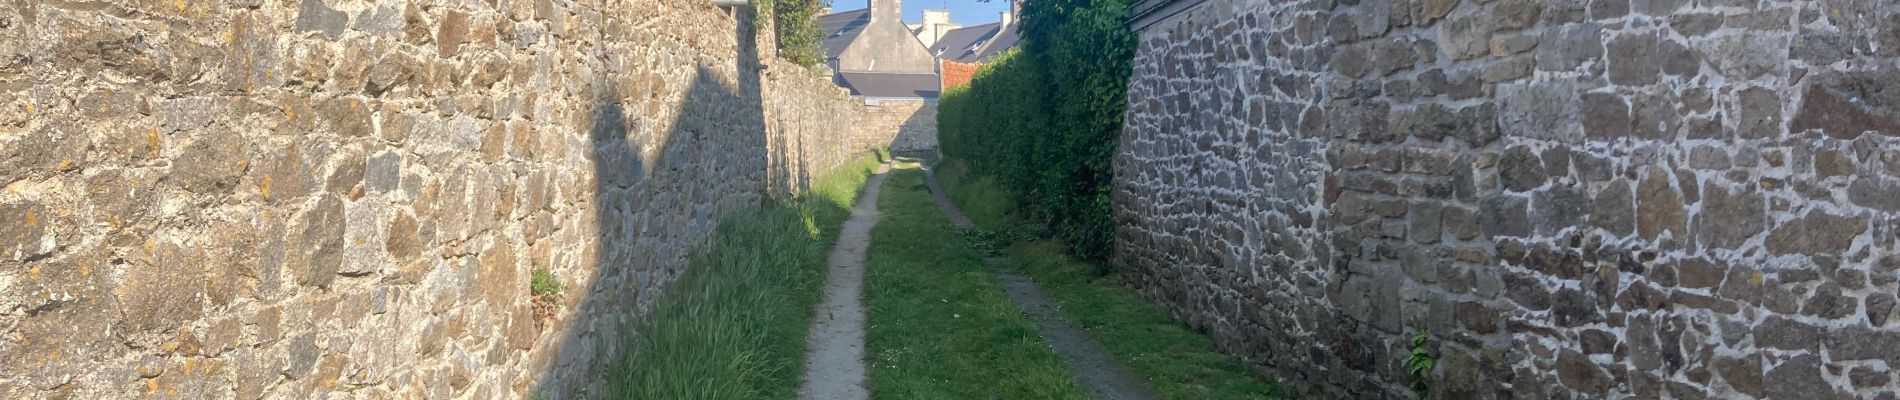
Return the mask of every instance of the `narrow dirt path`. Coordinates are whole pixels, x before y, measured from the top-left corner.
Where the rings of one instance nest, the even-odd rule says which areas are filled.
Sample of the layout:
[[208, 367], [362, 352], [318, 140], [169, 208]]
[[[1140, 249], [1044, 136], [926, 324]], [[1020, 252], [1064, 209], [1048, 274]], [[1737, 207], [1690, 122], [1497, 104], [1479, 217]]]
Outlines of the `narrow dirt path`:
[[877, 172], [866, 183], [851, 211], [851, 217], [843, 224], [837, 243], [828, 256], [829, 269], [826, 278], [823, 297], [812, 319], [807, 338], [807, 354], [798, 398], [810, 400], [845, 400], [868, 399], [869, 395], [866, 385], [865, 344], [866, 314], [861, 297], [865, 255], [870, 242], [870, 231], [880, 217], [877, 207], [878, 193], [890, 167], [886, 164], [879, 166]]
[[[1037, 324], [1040, 335], [1060, 356], [1065, 366], [1092, 398], [1122, 400], [1155, 399], [1154, 392], [1143, 379], [1137, 377], [1118, 362], [1077, 324], [1062, 314], [1058, 302], [1047, 295], [1033, 281], [1017, 272], [1006, 257], [988, 256], [984, 260], [989, 263], [1005, 293], [1019, 309]], [[926, 183], [937, 206], [958, 230], [969, 230], [975, 228], [974, 223], [947, 199], [932, 170], [925, 166]]]

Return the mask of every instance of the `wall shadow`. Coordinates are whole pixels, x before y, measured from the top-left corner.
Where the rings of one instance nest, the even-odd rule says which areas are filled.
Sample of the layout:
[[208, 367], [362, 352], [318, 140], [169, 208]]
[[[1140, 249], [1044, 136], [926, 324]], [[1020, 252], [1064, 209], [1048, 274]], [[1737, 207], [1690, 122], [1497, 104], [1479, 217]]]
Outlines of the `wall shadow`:
[[[805, 184], [805, 177], [772, 171], [771, 162], [799, 156], [796, 144], [774, 143], [769, 150], [760, 81], [760, 62], [750, 9], [736, 13], [737, 52], [731, 65], [697, 65], [670, 126], [643, 115], [651, 107], [649, 93], [621, 93], [638, 69], [664, 68], [640, 63], [605, 47], [597, 53], [599, 69], [590, 86], [592, 106], [587, 115], [586, 137], [594, 172], [593, 256], [578, 269], [591, 270], [592, 278], [587, 287], [569, 287], [561, 294], [566, 320], [545, 322], [539, 329], [561, 331], [548, 345], [558, 349], [541, 362], [533, 363], [531, 395], [547, 399], [598, 398], [605, 396], [606, 372], [625, 349], [637, 318], [651, 309], [666, 287], [686, 271], [693, 246], [711, 235], [727, 212], [760, 206], [768, 195]], [[578, 275], [561, 279], [570, 283], [584, 280]]]
[[807, 140], [813, 133], [808, 131], [808, 126], [797, 124], [788, 124], [782, 117], [798, 111], [783, 109], [784, 104], [774, 103], [773, 118], [766, 121], [767, 140], [772, 158], [768, 160], [766, 171], [766, 188], [771, 195], [788, 195], [800, 192], [810, 187], [813, 172], [803, 160], [809, 160], [811, 150]]
[[912, 157], [926, 158], [939, 154], [938, 132], [936, 128], [936, 108], [938, 104], [936, 100], [925, 101], [919, 109], [913, 112], [895, 128], [897, 132], [893, 134], [889, 147], [894, 154]]

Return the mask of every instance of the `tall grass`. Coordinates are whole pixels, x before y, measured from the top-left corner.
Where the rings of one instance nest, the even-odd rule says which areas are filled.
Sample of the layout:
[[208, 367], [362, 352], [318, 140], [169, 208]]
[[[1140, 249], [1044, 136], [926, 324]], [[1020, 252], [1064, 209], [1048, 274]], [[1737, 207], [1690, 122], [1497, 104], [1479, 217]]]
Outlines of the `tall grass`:
[[933, 172], [945, 191], [946, 197], [970, 218], [980, 229], [1007, 230], [1033, 225], [1027, 222], [1012, 217], [1012, 210], [1018, 208], [994, 177], [973, 173], [967, 162], [961, 159], [941, 159], [934, 161]]
[[[1275, 383], [1255, 377], [1240, 359], [1218, 352], [1211, 340], [1171, 317], [1167, 311], [1144, 300], [1134, 291], [1120, 285], [1116, 277], [1101, 265], [1067, 255], [1067, 247], [1053, 240], [1015, 242], [1006, 252], [1020, 269], [1060, 303], [1064, 314], [1081, 325], [1115, 357], [1149, 382], [1162, 399], [1251, 399], [1284, 397]], [[956, 158], [939, 162], [935, 172], [948, 197], [961, 208], [982, 228], [1005, 230], [1029, 224], [1013, 211], [1007, 191], [987, 176], [971, 174]]]
[[840, 225], [849, 215], [849, 207], [882, 156], [870, 154], [851, 161], [815, 181], [808, 193], [722, 219], [715, 236], [692, 252], [689, 270], [673, 284], [651, 312], [623, 340], [626, 351], [609, 366], [605, 397], [621, 399], [722, 399], [793, 398], [801, 375], [807, 324], [822, 289], [827, 251], [836, 241]]
[[1008, 299], [976, 251], [966, 246], [944, 216], [934, 206], [918, 169], [893, 170], [881, 189], [879, 207], [883, 217], [872, 230], [874, 239], [868, 248], [864, 295], [869, 317], [866, 345], [870, 389], [880, 399], [1079, 399], [1087, 397], [1031, 323]]

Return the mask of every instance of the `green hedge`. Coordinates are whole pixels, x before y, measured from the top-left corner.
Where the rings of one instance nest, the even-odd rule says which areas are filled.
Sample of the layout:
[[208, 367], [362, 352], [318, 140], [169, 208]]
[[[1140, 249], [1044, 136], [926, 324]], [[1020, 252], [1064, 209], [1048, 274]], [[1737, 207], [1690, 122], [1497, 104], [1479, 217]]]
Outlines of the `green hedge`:
[[1025, 0], [1021, 6], [1022, 46], [994, 59], [977, 72], [969, 85], [947, 89], [939, 105], [939, 141], [945, 156], [967, 162], [977, 174], [991, 175], [1017, 195], [1016, 201], [1037, 220], [1044, 222], [1050, 234], [1063, 240], [1076, 255], [1097, 260], [1108, 255], [1115, 227], [1110, 216], [1109, 186], [1112, 175], [1110, 163], [1125, 106], [1126, 83], [1136, 42], [1134, 35], [1123, 24], [1133, 0]]

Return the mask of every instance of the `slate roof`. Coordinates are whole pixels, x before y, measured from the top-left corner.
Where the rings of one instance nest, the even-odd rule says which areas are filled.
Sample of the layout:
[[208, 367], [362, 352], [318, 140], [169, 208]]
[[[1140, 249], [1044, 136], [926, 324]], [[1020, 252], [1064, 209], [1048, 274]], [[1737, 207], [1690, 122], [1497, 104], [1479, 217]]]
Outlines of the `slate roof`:
[[942, 59], [963, 62], [981, 62], [1014, 46], [1020, 40], [1015, 23], [1005, 27], [998, 23], [989, 23], [949, 31], [930, 48], [931, 52]]
[[986, 60], [991, 57], [1001, 53], [1017, 45], [1020, 40], [1018, 25], [1012, 24], [1005, 30], [996, 35], [985, 45], [983, 50], [974, 56], [979, 60]]
[[845, 88], [851, 89], [853, 95], [868, 97], [895, 98], [919, 98], [934, 99], [940, 97], [940, 83], [937, 73], [895, 73], [873, 72], [838, 72]]
[[869, 23], [870, 15], [869, 8], [839, 12], [819, 17], [819, 23], [823, 38], [820, 45], [826, 49], [828, 58], [836, 58], [852, 43]]
[[[876, 98], [915, 98], [936, 99], [940, 95], [941, 81], [936, 73], [847, 72], [835, 71], [839, 85], [850, 90], [853, 95]], [[836, 58], [855, 41], [870, 23], [870, 9], [857, 9], [820, 16], [819, 24], [824, 34], [821, 46], [825, 48], [829, 58]]]

